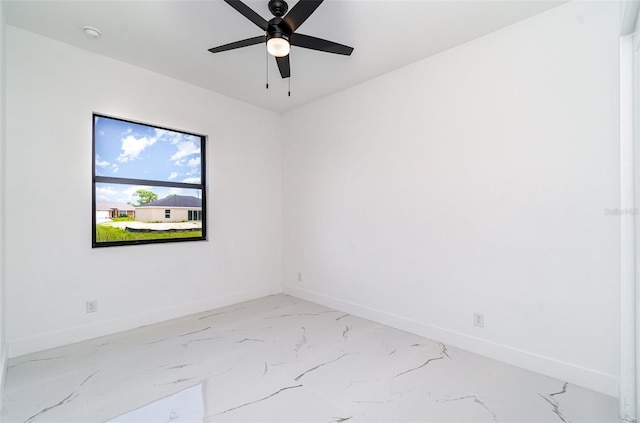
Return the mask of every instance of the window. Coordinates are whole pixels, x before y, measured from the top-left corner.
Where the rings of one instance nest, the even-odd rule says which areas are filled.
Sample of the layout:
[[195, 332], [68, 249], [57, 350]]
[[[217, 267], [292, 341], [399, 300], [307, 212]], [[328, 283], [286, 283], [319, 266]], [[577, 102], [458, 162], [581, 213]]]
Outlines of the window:
[[191, 221], [201, 221], [202, 219], [202, 214], [200, 210], [189, 210], [188, 213], [188, 220]]
[[93, 114], [93, 226], [92, 243], [93, 247], [181, 241], [206, 240], [206, 217], [205, 136], [101, 115]]

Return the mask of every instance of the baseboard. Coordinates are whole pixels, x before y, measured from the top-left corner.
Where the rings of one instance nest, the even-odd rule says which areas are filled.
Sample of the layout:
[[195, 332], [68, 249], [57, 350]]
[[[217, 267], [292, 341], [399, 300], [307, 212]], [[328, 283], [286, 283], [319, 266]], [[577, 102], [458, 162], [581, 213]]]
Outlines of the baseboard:
[[283, 291], [287, 294], [320, 304], [364, 318], [435, 340], [443, 343], [493, 359], [596, 391], [612, 397], [618, 397], [618, 390], [619, 380], [616, 376], [603, 373], [597, 371], [511, 347], [443, 328], [430, 325], [404, 317], [316, 292], [291, 286], [284, 286]]
[[198, 301], [129, 316], [118, 319], [98, 322], [94, 324], [23, 338], [8, 340], [8, 358], [12, 358], [107, 335], [198, 313], [247, 301], [282, 292], [280, 285], [257, 290], [245, 291], [213, 297]]

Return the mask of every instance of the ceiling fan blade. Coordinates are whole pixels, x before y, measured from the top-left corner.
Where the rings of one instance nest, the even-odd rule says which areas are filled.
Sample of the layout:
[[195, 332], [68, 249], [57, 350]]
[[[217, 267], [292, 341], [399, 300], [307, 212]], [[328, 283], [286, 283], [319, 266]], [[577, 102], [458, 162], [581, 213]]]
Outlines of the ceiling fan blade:
[[290, 64], [289, 55], [282, 57], [276, 57], [276, 61], [282, 78], [286, 78], [290, 77]]
[[285, 16], [283, 20], [290, 28], [292, 32], [296, 30], [311, 15], [319, 6], [324, 0], [300, 0]]
[[290, 40], [291, 45], [325, 52], [344, 55], [351, 55], [354, 49], [351, 47], [315, 37], [295, 33], [291, 35]]
[[252, 9], [245, 4], [239, 0], [223, 0], [228, 4], [263, 30], [266, 31], [268, 26], [268, 22]]
[[227, 44], [212, 48], [208, 50], [212, 53], [216, 53], [230, 50], [245, 47], [262, 43], [266, 43], [266, 37], [267, 36], [263, 35]]

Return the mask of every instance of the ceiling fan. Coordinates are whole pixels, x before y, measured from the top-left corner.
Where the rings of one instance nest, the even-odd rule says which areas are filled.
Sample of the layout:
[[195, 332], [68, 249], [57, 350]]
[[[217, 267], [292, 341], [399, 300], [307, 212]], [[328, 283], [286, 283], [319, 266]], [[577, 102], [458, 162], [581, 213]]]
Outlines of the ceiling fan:
[[258, 44], [266, 42], [268, 52], [275, 57], [282, 78], [290, 78], [290, 62], [289, 58], [290, 46], [296, 46], [314, 50], [343, 55], [351, 55], [354, 48], [330, 41], [311, 36], [300, 34], [295, 32], [320, 5], [324, 0], [299, 0], [289, 12], [287, 3], [283, 0], [270, 0], [268, 4], [269, 10], [275, 17], [267, 21], [240, 0], [223, 0], [228, 4], [263, 30], [266, 34], [208, 49], [212, 53], [216, 53]]

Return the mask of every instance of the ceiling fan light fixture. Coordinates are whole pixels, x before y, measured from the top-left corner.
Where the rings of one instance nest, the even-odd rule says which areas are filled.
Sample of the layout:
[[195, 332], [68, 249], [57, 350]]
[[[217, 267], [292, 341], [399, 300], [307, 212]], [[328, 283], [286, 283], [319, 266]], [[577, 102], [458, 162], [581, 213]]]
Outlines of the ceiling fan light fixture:
[[287, 56], [290, 52], [290, 43], [285, 37], [272, 37], [267, 40], [267, 50], [270, 55], [277, 57], [283, 57]]

